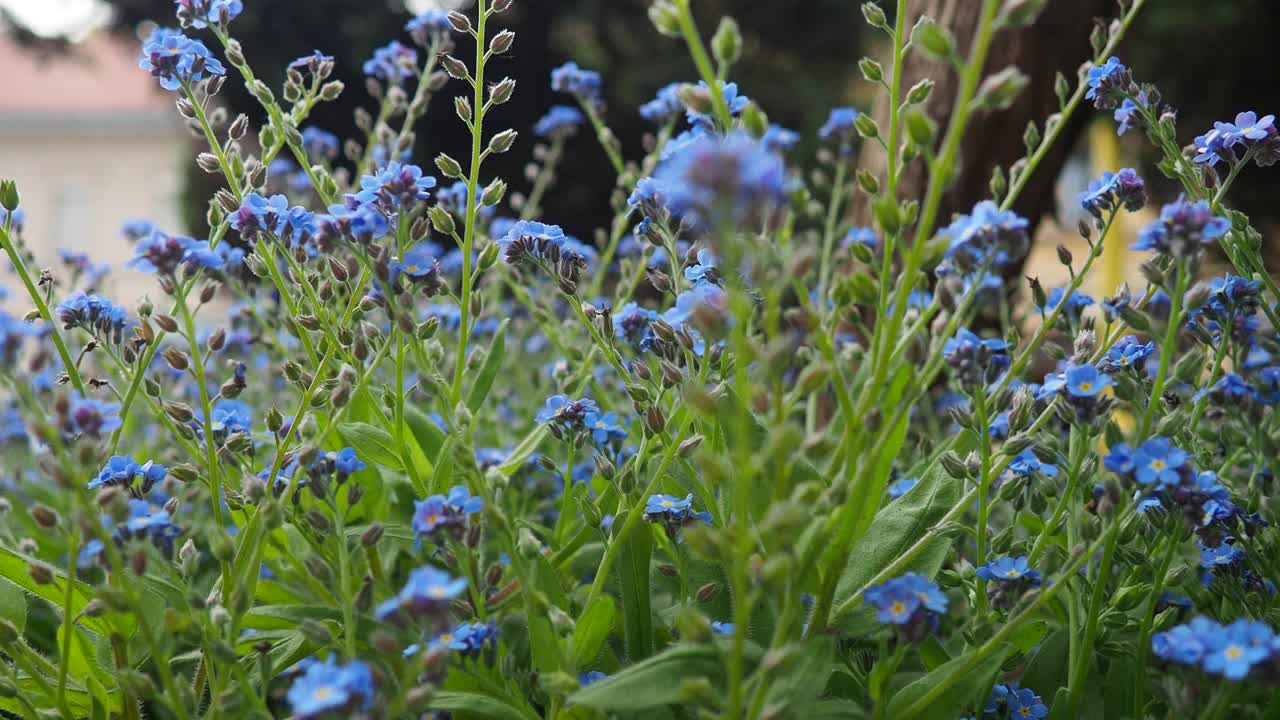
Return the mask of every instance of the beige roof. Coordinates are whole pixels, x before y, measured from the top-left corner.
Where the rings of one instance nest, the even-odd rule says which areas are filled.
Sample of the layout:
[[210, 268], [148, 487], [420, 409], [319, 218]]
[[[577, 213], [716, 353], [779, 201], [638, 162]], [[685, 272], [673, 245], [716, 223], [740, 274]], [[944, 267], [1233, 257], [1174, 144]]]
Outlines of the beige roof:
[[126, 113], [134, 111], [170, 110], [172, 99], [160, 90], [156, 80], [136, 66], [139, 50], [137, 44], [102, 33], [96, 33], [73, 45], [66, 54], [47, 53], [22, 47], [0, 30], [0, 115], [34, 113]]

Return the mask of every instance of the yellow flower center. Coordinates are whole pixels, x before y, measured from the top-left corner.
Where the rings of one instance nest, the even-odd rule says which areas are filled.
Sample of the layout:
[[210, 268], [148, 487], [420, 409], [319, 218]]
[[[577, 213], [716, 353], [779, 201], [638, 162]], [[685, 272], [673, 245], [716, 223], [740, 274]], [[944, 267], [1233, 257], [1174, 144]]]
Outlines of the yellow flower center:
[[446, 634], [439, 637], [439, 641], [444, 644], [452, 643], [453, 638], [450, 634]]
[[1086, 392], [1091, 392], [1093, 389], [1093, 384], [1089, 382], [1082, 382], [1079, 387], [1080, 387], [1081, 391]]
[[1156, 459], [1151, 461], [1150, 466], [1153, 470], [1161, 471], [1167, 468], [1167, 464], [1164, 460]]
[[1020, 574], [1016, 569], [1011, 569], [1006, 572], [1006, 576], [1011, 578], [1016, 577]]
[[892, 613], [895, 615], [899, 615], [905, 613], [906, 607], [904, 603], [900, 601], [895, 601], [890, 608]]
[[1227, 659], [1232, 660], [1237, 660], [1243, 656], [1243, 647], [1236, 645], [1231, 645], [1223, 652]]
[[331, 686], [323, 685], [314, 690], [313, 696], [317, 699], [323, 700], [328, 698], [335, 694], [335, 692]]
[[661, 506], [665, 508], [671, 507], [675, 504], [671, 501], [669, 500], [665, 500], [661, 502]]
[[445, 598], [447, 595], [447, 589], [443, 586], [435, 585], [428, 588], [428, 593], [432, 598], [441, 599]]

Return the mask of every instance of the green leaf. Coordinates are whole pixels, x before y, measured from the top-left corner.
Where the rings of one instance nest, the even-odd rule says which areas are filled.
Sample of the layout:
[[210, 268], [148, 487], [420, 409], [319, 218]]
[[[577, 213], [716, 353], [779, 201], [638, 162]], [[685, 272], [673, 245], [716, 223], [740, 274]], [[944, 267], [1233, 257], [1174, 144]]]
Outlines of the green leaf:
[[[877, 514], [869, 529], [854, 547], [835, 593], [835, 607], [839, 606], [854, 596], [861, 594], [874, 578], [925, 535], [927, 531], [947, 514], [961, 497], [961, 485], [936, 463], [924, 473], [918, 484], [901, 497], [888, 505]], [[938, 572], [950, 549], [950, 540], [944, 537], [934, 537], [928, 541], [907, 568], [931, 577]], [[869, 627], [870, 609], [860, 604], [854, 611], [836, 620], [842, 629], [852, 634], [863, 634]]]
[[868, 717], [866, 710], [854, 701], [842, 699], [829, 699], [815, 704], [805, 716], [805, 720], [855, 720]]
[[687, 680], [706, 678], [717, 684], [723, 679], [724, 663], [719, 653], [713, 646], [699, 645], [674, 646], [660, 654], [636, 664], [576, 692], [568, 699], [571, 704], [584, 705], [604, 711], [635, 711], [680, 702], [682, 684]]
[[544, 617], [530, 617], [528, 621], [529, 642], [533, 667], [539, 672], [548, 673], [560, 670], [562, 656], [560, 642], [549, 620]]
[[499, 326], [489, 347], [482, 367], [468, 395], [467, 406], [473, 413], [478, 411], [482, 406], [492, 387], [505, 355], [505, 338], [509, 319], [504, 319]]
[[404, 419], [411, 433], [427, 458], [434, 464], [446, 439], [446, 433], [423, 412], [414, 407], [406, 406], [404, 413]]
[[108, 636], [115, 631], [126, 637], [131, 637], [136, 623], [129, 614], [114, 613], [97, 617], [80, 616], [91, 596], [91, 591], [84, 583], [76, 581], [71, 597], [71, 608], [63, 608], [66, 574], [55, 568], [50, 568], [56, 581], [43, 585], [36, 584], [28, 571], [30, 564], [38, 561], [6, 548], [0, 547], [0, 577], [47, 601], [60, 611], [69, 611], [80, 617], [78, 622], [85, 627], [103, 636]]
[[434, 472], [431, 483], [432, 491], [438, 493], [446, 492], [452, 480], [454, 465], [455, 436], [448, 436], [435, 461]]
[[27, 615], [27, 602], [25, 590], [6, 580], [0, 582], [0, 618], [12, 622], [21, 634], [25, 630]]
[[1025, 653], [1030, 651], [1043, 640], [1048, 631], [1048, 622], [1041, 620], [1037, 620], [1025, 624], [1016, 630], [1010, 641], [1019, 652]]
[[486, 720], [526, 720], [532, 716], [501, 700], [485, 695], [469, 692], [439, 691], [432, 694], [429, 704], [430, 709], [459, 713], [464, 717], [482, 718]]
[[957, 713], [961, 709], [981, 699], [991, 685], [995, 676], [1010, 651], [1008, 645], [992, 653], [964, 672], [954, 684], [923, 708], [909, 715], [907, 710], [934, 688], [944, 679], [966, 667], [969, 661], [969, 654], [963, 654], [928, 673], [899, 690], [890, 700], [885, 716], [899, 720], [942, 717]]
[[70, 646], [68, 669], [70, 677], [80, 680], [95, 678], [103, 682], [113, 682], [110, 674], [101, 665], [98, 661], [94, 642], [88, 636], [88, 632], [73, 625], [72, 630], [72, 637], [69, 642], [64, 633], [64, 625], [58, 625], [56, 633], [58, 650]]
[[1051, 698], [1056, 688], [1063, 685], [1068, 673], [1070, 638], [1069, 631], [1065, 628], [1054, 631], [1041, 643], [1040, 647], [1030, 659], [1020, 680], [1021, 685], [1035, 689], [1042, 697]]
[[919, 648], [921, 659], [925, 666], [926, 670], [932, 671], [944, 664], [950, 659], [949, 655], [935, 635], [930, 635], [920, 642]]
[[774, 688], [770, 695], [770, 704], [788, 708], [791, 717], [808, 716], [807, 712], [801, 711], [815, 705], [825, 690], [835, 662], [835, 644], [833, 638], [825, 635], [806, 642], [800, 654], [800, 658], [788, 672], [774, 684]]
[[352, 422], [339, 424], [337, 428], [343, 439], [353, 447], [362, 460], [373, 462], [395, 471], [404, 471], [404, 466], [397, 449], [396, 441], [386, 431], [366, 423]]
[[[653, 634], [650, 595], [650, 568], [653, 545], [652, 530], [645, 522], [637, 522], [627, 536], [614, 541], [623, 543], [619, 556], [618, 568], [620, 580], [620, 594], [623, 604], [624, 635], [627, 653], [633, 661], [643, 660], [652, 653]], [[623, 522], [619, 527], [625, 526], [625, 518], [615, 518], [615, 523]], [[639, 508], [633, 508], [630, 512], [640, 512]]]
[[616, 614], [614, 602], [610, 596], [601, 594], [583, 612], [575, 626], [572, 637], [572, 667], [579, 670], [590, 665], [599, 654], [613, 626]]
[[237, 584], [237, 592], [242, 592], [246, 594], [251, 605], [256, 596], [262, 557], [266, 544], [263, 540], [265, 529], [261, 517], [262, 513], [256, 510], [244, 530], [239, 534], [235, 560], [234, 572], [240, 580]]

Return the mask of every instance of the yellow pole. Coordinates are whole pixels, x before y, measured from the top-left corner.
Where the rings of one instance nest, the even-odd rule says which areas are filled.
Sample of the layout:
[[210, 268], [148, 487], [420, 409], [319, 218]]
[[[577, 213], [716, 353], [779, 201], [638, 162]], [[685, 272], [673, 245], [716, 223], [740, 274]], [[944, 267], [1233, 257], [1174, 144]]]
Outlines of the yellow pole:
[[[1098, 262], [1098, 273], [1095, 279], [1090, 281], [1091, 290], [1101, 296], [1111, 295], [1126, 277], [1126, 260], [1130, 252], [1124, 240], [1129, 234], [1130, 215], [1122, 213], [1113, 226], [1110, 241], [1105, 244]], [[1120, 169], [1120, 147], [1113, 123], [1100, 121], [1091, 125], [1088, 136], [1090, 160], [1095, 177], [1105, 171], [1115, 172]]]

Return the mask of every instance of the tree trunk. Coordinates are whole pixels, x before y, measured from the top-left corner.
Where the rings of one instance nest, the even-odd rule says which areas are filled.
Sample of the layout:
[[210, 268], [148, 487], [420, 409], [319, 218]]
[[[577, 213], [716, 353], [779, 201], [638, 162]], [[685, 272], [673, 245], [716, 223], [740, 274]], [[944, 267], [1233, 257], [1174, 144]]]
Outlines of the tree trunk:
[[[1030, 78], [1030, 83], [1009, 110], [978, 113], [969, 124], [960, 149], [960, 168], [951, 186], [944, 195], [938, 225], [943, 227], [954, 212], [967, 212], [974, 204], [990, 195], [989, 181], [996, 165], [1006, 169], [1027, 153], [1022, 138], [1028, 123], [1033, 121], [1043, 130], [1045, 118], [1059, 109], [1053, 82], [1058, 71], [1064, 74], [1074, 89], [1079, 65], [1092, 54], [1089, 39], [1093, 17], [1104, 17], [1115, 9], [1112, 0], [1051, 0], [1037, 22], [1025, 28], [997, 32], [986, 63], [987, 75], [1014, 64]], [[1087, 122], [1089, 111], [1082, 111], [1071, 120], [1018, 197], [1014, 209], [1034, 223], [1054, 211], [1056, 179], [1067, 156]], [[979, 0], [924, 0], [908, 3], [909, 27], [924, 14], [951, 30], [963, 57], [968, 54], [983, 2]], [[937, 84], [924, 110], [943, 128], [947, 127], [958, 86], [958, 77], [946, 64], [929, 59], [915, 51], [905, 60], [903, 92], [921, 78], [932, 78]], [[899, 187], [900, 198], [923, 197], [928, 180], [923, 160], [905, 166]], [[877, 144], [865, 143], [859, 165], [884, 178], [885, 155]], [[871, 219], [868, 198], [863, 194], [854, 209], [856, 223], [869, 226]], [[888, 123], [888, 97], [881, 93], [872, 112], [883, 129]]]

